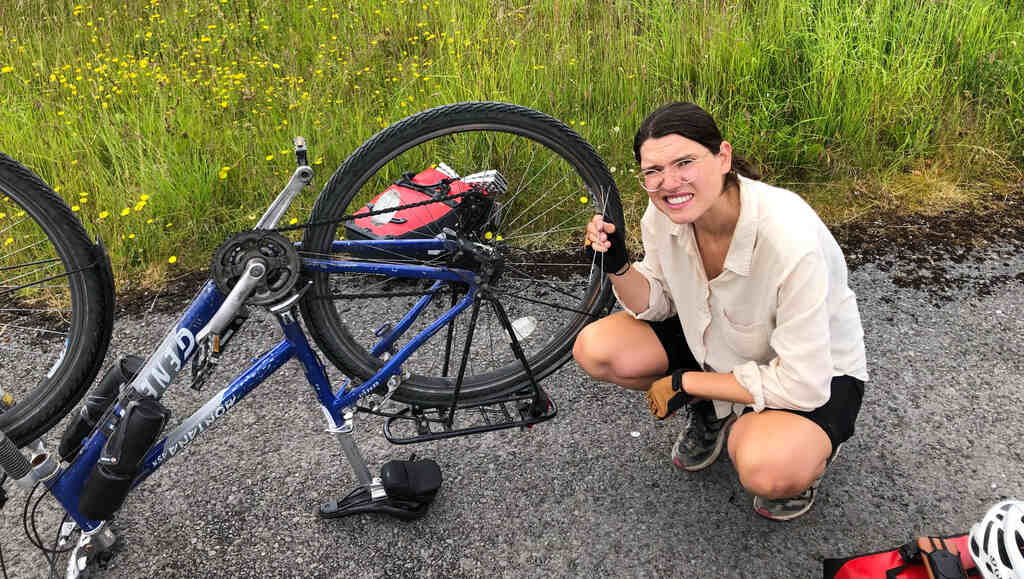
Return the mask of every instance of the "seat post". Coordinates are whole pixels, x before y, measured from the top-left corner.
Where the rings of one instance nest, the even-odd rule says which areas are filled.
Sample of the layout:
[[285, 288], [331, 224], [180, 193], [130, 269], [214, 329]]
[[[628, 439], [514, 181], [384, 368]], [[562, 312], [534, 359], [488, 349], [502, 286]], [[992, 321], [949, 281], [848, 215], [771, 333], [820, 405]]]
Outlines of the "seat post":
[[354, 410], [347, 409], [342, 413], [343, 423], [340, 427], [333, 429], [345, 455], [346, 459], [352, 468], [360, 485], [368, 490], [373, 501], [381, 500], [387, 497], [379, 478], [371, 477], [368, 467], [358, 448], [352, 435], [354, 428]]

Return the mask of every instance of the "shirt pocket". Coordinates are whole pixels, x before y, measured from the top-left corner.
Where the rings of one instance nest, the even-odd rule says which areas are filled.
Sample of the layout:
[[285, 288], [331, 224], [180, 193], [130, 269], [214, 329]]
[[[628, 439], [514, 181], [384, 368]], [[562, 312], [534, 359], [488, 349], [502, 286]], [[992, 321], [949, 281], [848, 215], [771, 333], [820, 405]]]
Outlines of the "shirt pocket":
[[736, 314], [731, 314], [722, 308], [721, 313], [724, 321], [722, 325], [727, 344], [736, 354], [746, 360], [751, 360], [761, 363], [765, 363], [775, 356], [770, 344], [770, 339], [773, 328], [770, 324], [756, 322], [752, 323], [741, 321]]

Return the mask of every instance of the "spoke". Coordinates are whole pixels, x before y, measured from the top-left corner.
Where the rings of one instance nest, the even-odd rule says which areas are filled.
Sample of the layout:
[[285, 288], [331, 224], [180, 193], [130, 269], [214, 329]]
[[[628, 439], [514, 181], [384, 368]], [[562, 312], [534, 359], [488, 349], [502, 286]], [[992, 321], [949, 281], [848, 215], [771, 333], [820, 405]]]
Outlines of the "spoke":
[[550, 284], [560, 284], [566, 286], [577, 286], [582, 285], [583, 280], [588, 278], [582, 278], [576, 281], [568, 280], [539, 280], [534, 277], [526, 277], [508, 276], [506, 275], [501, 279], [506, 280], [513, 281], [525, 284], [543, 283]]
[[48, 240], [45, 238], [31, 244], [21, 247], [17, 250], [0, 257], [0, 262], [5, 262], [12, 256], [30, 249], [39, 245], [47, 243]]
[[533, 283], [546, 286], [551, 290], [557, 293], [559, 293], [577, 302], [580, 300], [580, 295], [569, 293], [554, 285], [549, 280], [539, 280], [530, 276], [526, 272], [519, 271], [514, 268], [509, 268], [518, 274], [526, 277], [526, 279], [531, 279]]
[[48, 330], [50, 329], [16, 325], [17, 324], [0, 324], [4, 333], [8, 329], [24, 330], [32, 332], [36, 332], [60, 335], [65, 336], [69, 333], [65, 331]]
[[[39, 264], [48, 263], [59, 261], [59, 258], [51, 258], [49, 259], [41, 260], [33, 262], [27, 262], [23, 264], [16, 265], [10, 266], [4, 266], [0, 267], [0, 271], [6, 271]], [[0, 258], [1, 262], [4, 258]]]
[[[580, 227], [571, 227], [573, 228], [551, 229], [546, 231], [513, 236], [502, 236], [504, 241], [515, 240], [525, 240], [531, 238], [538, 238], [547, 237], [554, 233], [569, 232], [576, 232], [580, 231]], [[556, 250], [545, 250], [548, 251], [558, 251]], [[544, 250], [536, 250], [539, 251], [546, 251]]]
[[32, 271], [21, 273], [21, 274], [11, 278], [9, 278], [0, 282], [0, 287], [13, 287], [11, 283], [24, 278], [32, 276], [37, 273], [53, 269], [52, 267], [41, 267], [43, 268], [38, 268]]
[[42, 285], [45, 281], [49, 281], [61, 277], [65, 277], [71, 275], [66, 273], [48, 278], [37, 283], [27, 284], [16, 286], [10, 286], [0, 285], [0, 287], [8, 291], [0, 291], [0, 296], [21, 289], [32, 286], [37, 286], [41, 289], [54, 289], [61, 290], [66, 293], [69, 287], [66, 285]]
[[[70, 276], [70, 273], [66, 272], [65, 273], [48, 277], [38, 281], [11, 288], [8, 288], [0, 292], [0, 296], [3, 296], [12, 292], [29, 287], [40, 285], [48, 281], [62, 277]], [[63, 288], [65, 286], [43, 286], [46, 287], [59, 287]]]
[[567, 229], [560, 229], [562, 226], [578, 217], [582, 212], [571, 215], [550, 229], [538, 233], [518, 235], [518, 232], [530, 225], [565, 203], [569, 198], [566, 199], [551, 207], [515, 231], [509, 233], [509, 239], [524, 238], [538, 235], [550, 235], [551, 233], [568, 230], [573, 231], [579, 231], [578, 227]]
[[[506, 224], [506, 229], [510, 234], [521, 230], [535, 221], [537, 219], [532, 220], [524, 225], [513, 231], [511, 229], [512, 225], [516, 223], [523, 215], [527, 215], [531, 209], [551, 194], [561, 182], [564, 182], [567, 178], [563, 176], [563, 179], [551, 187], [546, 190], [544, 194], [539, 197], [532, 203], [516, 215], [510, 222]], [[561, 200], [552, 207], [556, 207], [564, 202], [564, 198], [562, 202]], [[543, 215], [550, 211], [550, 208], [540, 215]]]
[[11, 224], [5, 228], [1, 230], [0, 229], [0, 234], [5, 233], [18, 225], [29, 219], [28, 217], [21, 219]]
[[7, 351], [25, 353], [30, 354], [36, 357], [40, 357], [40, 350], [36, 349], [29, 349], [21, 348], [5, 344], [6, 345], [0, 345], [0, 351]]
[[26, 312], [39, 313], [48, 312], [69, 313], [73, 310], [68, 309], [46, 308], [0, 308], [0, 312]]
[[555, 309], [577, 313], [593, 318], [597, 318], [601, 316], [601, 312], [588, 312], [586, 311], [536, 299], [527, 297], [510, 291], [502, 290], [494, 290], [495, 293], [536, 304], [550, 307]]
[[[563, 226], [575, 220], [585, 212], [580, 211], [570, 215], [557, 224], [543, 232], [539, 232], [531, 234], [518, 235], [518, 232], [531, 223], [536, 220], [536, 218], [522, 227], [512, 232], [506, 232], [505, 239], [520, 239], [533, 236], [542, 235], [549, 235], [552, 233], [570, 231], [579, 232], [581, 227], [577, 224], [570, 228], [563, 228]], [[544, 213], [554, 209], [553, 207]]]
[[[508, 200], [508, 204], [511, 205], [524, 189], [540, 176], [543, 171], [553, 162], [558, 158], [553, 155], [538, 172], [526, 182], [521, 185], [511, 199]], [[527, 166], [527, 170], [531, 164], [535, 155], [536, 149], [534, 149], [534, 153], [531, 156], [530, 162]], [[507, 225], [511, 226], [518, 217], [516, 217]], [[525, 214], [525, 212], [521, 212], [520, 215]]]

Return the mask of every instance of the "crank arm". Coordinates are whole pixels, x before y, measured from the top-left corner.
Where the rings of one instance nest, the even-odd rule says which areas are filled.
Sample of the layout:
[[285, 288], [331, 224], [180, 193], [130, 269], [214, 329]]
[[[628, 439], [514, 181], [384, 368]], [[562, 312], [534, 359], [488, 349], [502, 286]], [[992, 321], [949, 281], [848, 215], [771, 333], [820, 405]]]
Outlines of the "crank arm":
[[196, 342], [201, 343], [211, 335], [221, 335], [230, 325], [246, 301], [267, 272], [266, 264], [257, 259], [252, 259], [248, 263], [244, 273], [209, 322], [196, 336]]

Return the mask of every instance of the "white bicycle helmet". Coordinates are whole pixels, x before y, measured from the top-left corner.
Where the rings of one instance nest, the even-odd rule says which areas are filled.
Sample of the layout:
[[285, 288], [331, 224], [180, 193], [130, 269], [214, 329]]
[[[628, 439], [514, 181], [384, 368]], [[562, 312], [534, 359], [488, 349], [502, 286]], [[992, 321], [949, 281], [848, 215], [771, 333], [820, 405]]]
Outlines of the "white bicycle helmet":
[[990, 508], [981, 521], [972, 527], [969, 534], [969, 544], [970, 554], [984, 579], [1024, 579], [1024, 501], [1008, 500], [999, 503]]

